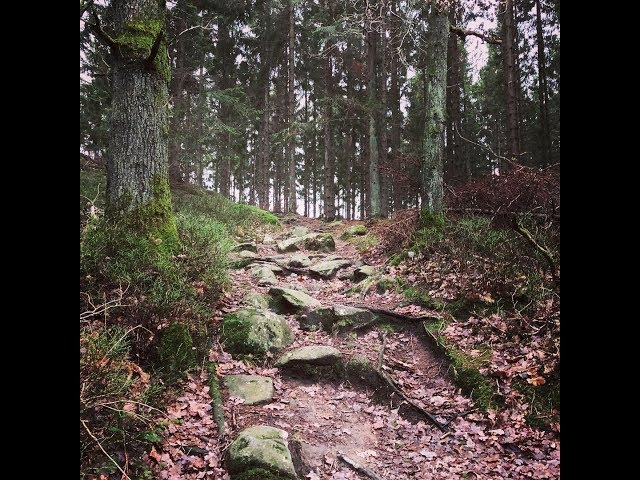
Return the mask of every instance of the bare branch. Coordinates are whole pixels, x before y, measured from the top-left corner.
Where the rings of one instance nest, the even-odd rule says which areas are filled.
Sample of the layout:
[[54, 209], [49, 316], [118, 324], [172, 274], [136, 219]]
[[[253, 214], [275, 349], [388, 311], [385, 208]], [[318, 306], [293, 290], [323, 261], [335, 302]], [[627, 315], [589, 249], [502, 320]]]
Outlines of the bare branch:
[[131, 480], [127, 474], [113, 458], [108, 454], [99, 441], [91, 431], [88, 427], [85, 420], [81, 420], [81, 423], [92, 439], [96, 442], [100, 449], [118, 469], [122, 474], [125, 479]]
[[99, 18], [95, 10], [92, 7], [91, 12], [95, 23], [91, 23], [87, 22], [87, 25], [92, 31], [95, 34], [96, 38], [104, 44], [111, 48], [115, 48], [117, 44], [114, 39], [107, 34], [103, 29]]
[[460, 36], [464, 41], [467, 36], [474, 36], [481, 39], [485, 42], [491, 44], [500, 45], [503, 41], [499, 38], [476, 31], [472, 30], [467, 30], [457, 26], [450, 25], [450, 32]]

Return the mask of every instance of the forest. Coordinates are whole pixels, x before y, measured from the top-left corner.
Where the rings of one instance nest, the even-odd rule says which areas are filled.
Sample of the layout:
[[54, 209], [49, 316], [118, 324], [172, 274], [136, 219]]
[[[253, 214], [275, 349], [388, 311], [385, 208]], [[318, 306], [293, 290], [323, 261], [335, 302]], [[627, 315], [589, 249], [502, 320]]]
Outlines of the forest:
[[88, 480], [137, 479], [218, 479], [223, 480], [473, 478], [560, 478], [560, 1], [548, 0], [80, 0], [80, 478]]

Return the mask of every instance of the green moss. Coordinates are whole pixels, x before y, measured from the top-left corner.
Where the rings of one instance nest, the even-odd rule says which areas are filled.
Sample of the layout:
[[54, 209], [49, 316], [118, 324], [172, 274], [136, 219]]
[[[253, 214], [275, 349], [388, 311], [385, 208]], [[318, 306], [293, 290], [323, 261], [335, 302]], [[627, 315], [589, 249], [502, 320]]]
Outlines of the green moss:
[[235, 314], [229, 314], [224, 317], [222, 328], [221, 340], [227, 350], [240, 353], [252, 353], [251, 351], [247, 351], [247, 342], [250, 332], [250, 323], [246, 319], [242, 318]]
[[225, 432], [225, 426], [222, 391], [217, 373], [217, 362], [210, 362], [207, 368], [209, 376], [209, 393], [211, 397], [212, 413], [217, 426], [219, 436], [223, 436]]
[[372, 234], [367, 234], [363, 236], [352, 237], [347, 240], [354, 245], [358, 250], [359, 252], [363, 253], [368, 251], [374, 247], [379, 243], [379, 238]]
[[528, 424], [534, 427], [543, 428], [549, 428], [551, 421], [558, 421], [558, 415], [560, 408], [560, 376], [557, 374], [548, 377], [545, 384], [537, 386], [532, 385], [521, 379], [514, 380], [513, 385], [516, 389], [524, 395], [526, 400], [529, 405], [529, 411], [525, 418]]
[[195, 368], [197, 362], [195, 350], [193, 348], [193, 342], [188, 325], [184, 323], [177, 322], [172, 324], [161, 332], [158, 341], [158, 349], [159, 367], [165, 377], [170, 380], [174, 380], [180, 377], [186, 372]]
[[243, 472], [232, 475], [231, 478], [233, 480], [290, 480], [290, 478], [286, 476], [281, 475], [262, 468], [252, 468]]
[[435, 340], [437, 347], [442, 351], [449, 361], [452, 369], [454, 378], [466, 394], [470, 395], [473, 399], [477, 407], [483, 410], [495, 407], [498, 402], [497, 393], [493, 382], [487, 377], [480, 372], [480, 368], [485, 367], [490, 360], [491, 356], [490, 350], [484, 348], [484, 353], [479, 357], [471, 357], [455, 347], [449, 344], [445, 338], [440, 333], [446, 326], [446, 322], [442, 319], [423, 323], [425, 329], [431, 334], [431, 338]]

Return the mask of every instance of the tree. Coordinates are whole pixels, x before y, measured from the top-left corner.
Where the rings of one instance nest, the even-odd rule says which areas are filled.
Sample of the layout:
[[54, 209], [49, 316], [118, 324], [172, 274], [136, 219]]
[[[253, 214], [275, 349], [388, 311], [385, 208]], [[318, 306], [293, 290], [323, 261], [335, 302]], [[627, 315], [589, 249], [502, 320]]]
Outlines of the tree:
[[432, 0], [428, 16], [427, 53], [426, 111], [424, 155], [422, 169], [422, 208], [434, 213], [440, 213], [443, 209], [443, 168], [445, 129], [447, 62], [447, 48], [449, 28], [449, 22], [446, 9], [448, 1]]
[[105, 214], [108, 223], [119, 231], [120, 235], [147, 236], [156, 245], [163, 244], [169, 247], [177, 243], [177, 232], [172, 207], [168, 180], [167, 125], [168, 83], [170, 79], [170, 71], [165, 34], [165, 22], [166, 8], [163, 2], [152, 0], [113, 0], [106, 13], [107, 25], [111, 33], [103, 30], [98, 17], [94, 15], [95, 22], [91, 25], [97, 37], [110, 47], [112, 97]]
[[513, 0], [504, 0], [504, 8], [501, 14], [502, 20], [502, 38], [506, 98], [507, 136], [508, 158], [517, 160], [520, 154], [520, 140], [518, 106], [518, 96], [519, 85], [516, 64], [516, 49], [515, 40], [516, 30], [514, 18]]

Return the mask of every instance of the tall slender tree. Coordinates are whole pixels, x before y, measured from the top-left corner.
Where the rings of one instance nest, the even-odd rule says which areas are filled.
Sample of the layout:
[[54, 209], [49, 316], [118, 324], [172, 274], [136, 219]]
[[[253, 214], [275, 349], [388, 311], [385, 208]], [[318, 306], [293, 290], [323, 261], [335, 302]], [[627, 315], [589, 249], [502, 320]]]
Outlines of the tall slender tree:
[[449, 22], [447, 14], [448, 0], [432, 0], [428, 17], [426, 81], [426, 108], [425, 139], [422, 178], [422, 208], [434, 213], [440, 213], [443, 209], [443, 162], [445, 142], [445, 125], [447, 74], [447, 47], [449, 28]]

